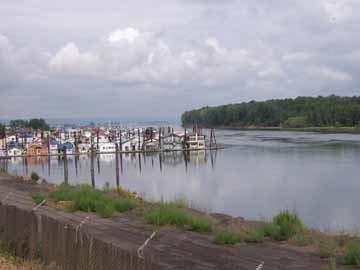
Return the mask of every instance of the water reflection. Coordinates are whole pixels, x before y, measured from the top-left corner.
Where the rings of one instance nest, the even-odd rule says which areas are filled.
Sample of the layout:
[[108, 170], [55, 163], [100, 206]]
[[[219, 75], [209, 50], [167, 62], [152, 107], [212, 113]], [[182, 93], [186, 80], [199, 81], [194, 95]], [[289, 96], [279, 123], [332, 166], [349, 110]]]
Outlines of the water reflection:
[[[276, 132], [217, 131], [217, 141], [226, 145], [226, 149], [219, 151], [175, 152], [137, 154], [112, 154], [72, 156], [67, 156], [68, 178], [70, 184], [85, 183], [102, 188], [107, 181], [111, 187], [121, 186], [136, 191], [147, 199], [156, 200], [173, 200], [177, 198], [184, 198], [197, 207], [251, 219], [268, 218], [285, 208], [295, 209], [309, 226], [330, 229], [357, 229], [360, 222], [357, 206], [360, 202], [360, 183], [358, 173], [358, 168], [360, 161], [360, 135], [355, 135]], [[0, 166], [10, 172], [29, 175], [33, 170], [49, 181], [59, 183], [65, 180], [65, 159], [56, 157], [42, 158], [18, 158], [0, 162]]]

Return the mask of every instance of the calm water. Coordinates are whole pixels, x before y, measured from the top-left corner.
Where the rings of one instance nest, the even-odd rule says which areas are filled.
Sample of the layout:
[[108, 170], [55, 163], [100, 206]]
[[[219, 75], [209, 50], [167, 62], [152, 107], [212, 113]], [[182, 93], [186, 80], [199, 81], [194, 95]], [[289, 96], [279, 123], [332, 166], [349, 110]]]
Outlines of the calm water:
[[[301, 133], [303, 132], [245, 131], [217, 130], [217, 141], [226, 145], [226, 149], [216, 151], [192, 153], [188, 156], [178, 152], [174, 153], [143, 155], [123, 155], [119, 158], [120, 184], [128, 189], [136, 191], [147, 199], [156, 200], [186, 199], [194, 206], [214, 212], [221, 212], [250, 219], [259, 219], [268, 218], [286, 208], [297, 212], [308, 225], [325, 230], [358, 230], [360, 226], [360, 179], [359, 175], [360, 155], [360, 135]], [[36, 172], [49, 181], [59, 183], [63, 182], [63, 160], [58, 158], [44, 159], [29, 159], [25, 160], [20, 158], [7, 161], [7, 171], [21, 175]], [[95, 182], [98, 187], [103, 187], [107, 182], [116, 187], [116, 162], [114, 154], [95, 157]], [[90, 169], [91, 159], [85, 155], [77, 158], [68, 156], [69, 178], [71, 183], [91, 183]]]

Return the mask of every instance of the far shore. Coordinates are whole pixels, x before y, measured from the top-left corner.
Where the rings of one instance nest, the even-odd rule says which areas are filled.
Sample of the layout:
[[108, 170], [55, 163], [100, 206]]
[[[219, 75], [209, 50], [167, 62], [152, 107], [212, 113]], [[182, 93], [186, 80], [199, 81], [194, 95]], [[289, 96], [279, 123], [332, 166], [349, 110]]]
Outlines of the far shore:
[[356, 134], [360, 134], [360, 127], [311, 127], [297, 128], [275, 127], [249, 126], [214, 126], [208, 128], [235, 130], [254, 131], [258, 130], [259, 131], [284, 131], [305, 132], [309, 132], [326, 133], [330, 134], [331, 133], [339, 133]]

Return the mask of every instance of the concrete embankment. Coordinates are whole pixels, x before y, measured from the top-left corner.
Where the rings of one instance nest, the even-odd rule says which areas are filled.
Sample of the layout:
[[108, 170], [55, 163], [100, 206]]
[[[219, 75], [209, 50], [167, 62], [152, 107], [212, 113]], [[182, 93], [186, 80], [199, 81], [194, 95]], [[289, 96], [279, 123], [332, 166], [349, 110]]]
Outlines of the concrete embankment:
[[213, 245], [210, 236], [178, 230], [172, 227], [164, 227], [159, 229], [156, 237], [150, 241], [144, 250], [144, 260], [138, 256], [137, 250], [152, 233], [156, 228], [144, 224], [141, 216], [135, 213], [125, 213], [117, 215], [110, 219], [102, 219], [91, 214], [79, 212], [71, 213], [43, 205], [34, 211], [35, 205], [31, 198], [30, 193], [41, 187], [16, 180], [7, 175], [0, 175], [0, 241], [8, 244], [15, 250], [17, 255], [32, 258], [39, 257], [48, 265], [52, 265], [56, 269], [72, 270], [79, 269], [107, 270], [118, 269], [134, 270], [147, 269], [187, 269], [192, 270], [231, 269], [254, 269], [264, 260], [267, 270], [284, 269], [321, 269], [322, 261], [315, 256], [270, 244], [246, 245], [236, 248]]

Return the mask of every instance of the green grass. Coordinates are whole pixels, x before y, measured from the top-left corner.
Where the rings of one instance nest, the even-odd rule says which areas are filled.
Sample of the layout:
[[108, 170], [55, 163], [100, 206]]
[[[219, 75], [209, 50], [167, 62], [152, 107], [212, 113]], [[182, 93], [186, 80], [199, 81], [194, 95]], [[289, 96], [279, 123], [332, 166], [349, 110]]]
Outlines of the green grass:
[[273, 218], [272, 222], [267, 224], [264, 229], [265, 236], [268, 236], [278, 241], [282, 241], [287, 240], [292, 237], [299, 233], [303, 232], [307, 229], [299, 217], [295, 214], [287, 210], [281, 212]]
[[264, 240], [265, 234], [264, 229], [252, 229], [248, 231], [247, 232], [245, 236], [244, 241], [248, 243], [262, 243]]
[[154, 208], [150, 209], [145, 212], [145, 220], [147, 223], [160, 226], [165, 225], [174, 225], [180, 228], [188, 230], [193, 231], [204, 233], [212, 231], [212, 227], [211, 223], [207, 220], [203, 218], [194, 216], [186, 211], [186, 210], [176, 206], [176, 205], [169, 203], [162, 203]]
[[360, 266], [360, 242], [358, 241], [354, 241], [350, 243], [349, 244], [346, 250], [346, 252], [344, 258], [344, 263], [347, 265], [355, 265]]
[[318, 239], [317, 239], [315, 244], [316, 246], [316, 252], [320, 258], [331, 258], [336, 256], [336, 251], [338, 246], [337, 242], [333, 239], [331, 238], [323, 237]]
[[243, 236], [242, 238], [241, 234], [231, 231], [227, 230], [223, 230], [215, 233], [212, 242], [218, 245], [233, 245], [235, 244], [243, 241]]
[[46, 194], [42, 193], [36, 193], [32, 195], [32, 198], [36, 204], [37, 205], [44, 201], [46, 198]]
[[[134, 208], [135, 204], [133, 200], [129, 198], [113, 198], [108, 196], [102, 191], [96, 189], [88, 185], [80, 185], [73, 187], [63, 184], [56, 189], [50, 192], [48, 195], [49, 200], [56, 202], [63, 201], [70, 201], [71, 203], [68, 208], [69, 210], [76, 211], [76, 210], [90, 212], [96, 212], [98, 216], [106, 218], [106, 217], [110, 217], [116, 212], [124, 212]], [[36, 203], [42, 199], [44, 199], [46, 196], [42, 194], [34, 194], [33, 198]]]

